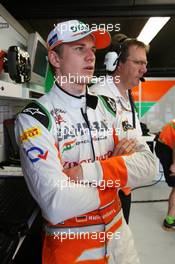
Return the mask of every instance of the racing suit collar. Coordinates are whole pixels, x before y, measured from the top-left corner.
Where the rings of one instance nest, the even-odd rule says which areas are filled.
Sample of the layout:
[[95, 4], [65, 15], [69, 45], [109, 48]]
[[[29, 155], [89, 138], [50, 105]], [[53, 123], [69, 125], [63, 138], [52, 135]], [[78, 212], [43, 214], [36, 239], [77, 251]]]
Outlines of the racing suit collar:
[[86, 89], [86, 98], [87, 106], [95, 110], [98, 102], [98, 97], [94, 95], [89, 94]]
[[55, 83], [55, 85], [53, 87], [55, 93], [60, 97], [67, 103], [72, 107], [75, 108], [83, 108], [87, 106], [93, 109], [95, 109], [97, 105], [98, 101], [98, 97], [94, 95], [88, 94], [87, 90], [86, 88], [86, 93], [79, 96], [77, 96], [73, 95], [62, 89], [58, 83]]

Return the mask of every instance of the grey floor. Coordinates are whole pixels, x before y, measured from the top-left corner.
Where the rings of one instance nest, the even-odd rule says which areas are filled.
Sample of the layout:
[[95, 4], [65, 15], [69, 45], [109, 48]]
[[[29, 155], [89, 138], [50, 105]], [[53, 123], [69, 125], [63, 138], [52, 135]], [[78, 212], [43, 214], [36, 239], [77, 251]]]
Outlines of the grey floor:
[[[134, 238], [136, 247], [140, 258], [141, 264], [158, 264], [175, 263], [175, 232], [168, 232], [163, 230], [161, 226], [164, 218], [167, 212], [167, 202], [152, 202], [150, 203], [132, 203], [131, 213], [130, 220], [130, 226], [133, 233]], [[151, 187], [144, 188], [133, 191], [132, 196], [132, 201], [155, 200], [166, 200], [168, 197], [171, 189], [167, 186], [165, 182], [161, 182], [156, 185]]]

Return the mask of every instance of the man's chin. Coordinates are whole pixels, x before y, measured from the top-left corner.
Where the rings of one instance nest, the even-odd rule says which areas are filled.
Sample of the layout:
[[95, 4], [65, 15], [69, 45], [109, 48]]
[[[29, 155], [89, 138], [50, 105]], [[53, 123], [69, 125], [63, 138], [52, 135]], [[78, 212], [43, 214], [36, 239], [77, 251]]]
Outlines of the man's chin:
[[135, 82], [134, 81], [133, 86], [138, 86], [140, 82], [140, 79], [137, 78]]
[[88, 83], [86, 82], [76, 82], [76, 84], [82, 86], [86, 86], [90, 84], [88, 81]]

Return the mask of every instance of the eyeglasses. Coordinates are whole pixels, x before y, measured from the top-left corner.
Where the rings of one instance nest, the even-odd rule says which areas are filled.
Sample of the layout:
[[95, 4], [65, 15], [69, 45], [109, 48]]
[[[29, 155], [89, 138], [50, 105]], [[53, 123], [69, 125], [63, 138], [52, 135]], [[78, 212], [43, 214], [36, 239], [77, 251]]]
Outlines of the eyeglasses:
[[135, 64], [139, 66], [147, 66], [148, 62], [146, 61], [138, 60], [134, 59], [136, 60], [127, 58], [127, 60], [129, 60], [133, 62]]

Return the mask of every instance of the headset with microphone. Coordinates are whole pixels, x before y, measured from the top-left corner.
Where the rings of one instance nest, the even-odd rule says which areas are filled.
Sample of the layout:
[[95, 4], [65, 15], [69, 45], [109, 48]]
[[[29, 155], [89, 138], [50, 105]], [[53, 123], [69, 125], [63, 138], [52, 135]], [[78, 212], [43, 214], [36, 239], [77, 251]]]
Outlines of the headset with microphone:
[[106, 67], [106, 70], [112, 72], [116, 69], [118, 63], [119, 55], [114, 51], [110, 51], [112, 52], [108, 52], [105, 56], [104, 63]]
[[[127, 38], [127, 36], [123, 34], [121, 34], [120, 38], [118, 42], [119, 43], [114, 43], [113, 46], [112, 51], [107, 52], [105, 56], [104, 63], [105, 67], [106, 65], [106, 70], [110, 72], [114, 72], [118, 66], [120, 58], [125, 51], [127, 51], [127, 44], [126, 46], [127, 41], [132, 40], [129, 38]], [[128, 93], [129, 99], [131, 107], [132, 115], [132, 123], [133, 128], [136, 128], [135, 110], [135, 107], [133, 97], [130, 89], [129, 88]], [[141, 76], [140, 81], [143, 82], [145, 81], [144, 77], [142, 77]]]
[[126, 35], [122, 34], [117, 34], [115, 39], [115, 35], [114, 37], [114, 40], [112, 44], [112, 50], [108, 52], [105, 56], [104, 62], [107, 71], [113, 72], [116, 68], [118, 66], [119, 60], [125, 48], [125, 46], [126, 40], [130, 40], [129, 39]]
[[[113, 50], [106, 53], [104, 60], [104, 64], [106, 68], [106, 70], [110, 72], [114, 72], [116, 69], [119, 63], [120, 58], [127, 48], [127, 44], [126, 46], [127, 41], [131, 40], [131, 38], [128, 38], [126, 35], [122, 34], [117, 34], [120, 35], [120, 38], [118, 42], [119, 43], [113, 44]], [[145, 82], [145, 81], [144, 77], [141, 77], [140, 80], [141, 82]]]

